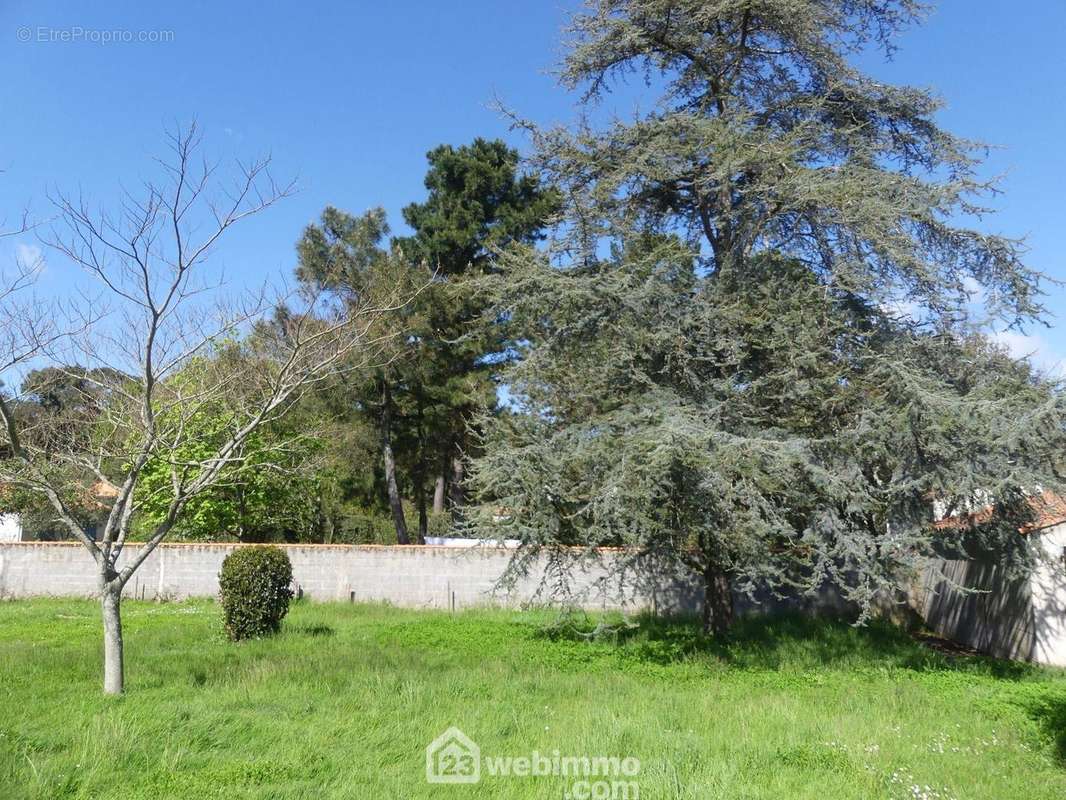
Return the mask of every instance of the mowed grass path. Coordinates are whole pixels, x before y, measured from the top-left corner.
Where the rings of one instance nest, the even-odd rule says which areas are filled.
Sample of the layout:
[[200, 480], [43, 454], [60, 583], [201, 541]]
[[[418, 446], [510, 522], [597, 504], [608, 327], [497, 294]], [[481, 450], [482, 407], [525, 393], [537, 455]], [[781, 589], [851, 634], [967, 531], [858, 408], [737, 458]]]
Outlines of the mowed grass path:
[[705, 642], [685, 623], [650, 623], [620, 642], [545, 634], [546, 615], [505, 612], [425, 613], [370, 606], [297, 603], [278, 638], [233, 645], [222, 638], [217, 605], [125, 603], [128, 691], [122, 699], [105, 699], [100, 692], [98, 606], [86, 601], [0, 602], [0, 798], [371, 798], [563, 798], [572, 781], [561, 777], [485, 777], [474, 786], [430, 786], [425, 781], [424, 746], [452, 724], [469, 734], [488, 756], [552, 753], [640, 758], [640, 798], [796, 799], [953, 797], [959, 800], [1066, 798], [1066, 678], [1063, 673], [976, 659], [953, 662], [888, 627], [865, 629], [799, 619], [744, 622], [726, 647]]

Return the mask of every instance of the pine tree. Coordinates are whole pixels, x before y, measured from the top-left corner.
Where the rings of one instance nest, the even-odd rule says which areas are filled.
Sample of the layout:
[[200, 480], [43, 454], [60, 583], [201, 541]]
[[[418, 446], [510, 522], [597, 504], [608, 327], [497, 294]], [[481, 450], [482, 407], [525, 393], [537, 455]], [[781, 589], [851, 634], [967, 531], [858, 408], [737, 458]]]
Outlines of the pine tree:
[[[420, 287], [417, 297], [394, 314], [397, 330], [402, 330], [393, 360], [379, 371], [373, 384], [353, 387], [355, 402], [370, 413], [380, 436], [385, 488], [399, 543], [424, 540], [428, 529], [429, 481], [435, 482], [433, 510], [443, 511], [443, 486], [450, 483], [453, 513], [459, 517], [463, 503], [463, 469], [468, 427], [476, 412], [496, 406], [496, 385], [493, 378], [509, 347], [505, 326], [484, 318], [485, 301], [472, 278], [491, 272], [496, 251], [511, 244], [535, 242], [555, 204], [552, 194], [541, 189], [536, 177], [518, 173], [518, 153], [501, 142], [479, 139], [461, 148], [443, 145], [427, 153], [426, 200], [403, 208], [404, 219], [412, 229], [412, 236], [391, 238], [383, 209], [375, 209], [359, 217], [327, 207], [319, 225], [308, 226], [298, 246], [298, 278], [305, 283], [330, 288], [345, 297], [359, 297], [364, 287], [392, 280]], [[418, 508], [418, 535], [411, 538], [403, 508], [404, 488]]]
[[[309, 225], [297, 245], [299, 263], [295, 274], [303, 284], [337, 293], [346, 303], [364, 302], [366, 293], [381, 285], [406, 286], [413, 290], [429, 280], [429, 274], [386, 245], [389, 229], [384, 210], [377, 207], [360, 216], [355, 216], [328, 206], [322, 214], [321, 223]], [[395, 334], [390, 354], [370, 376], [359, 374], [359, 380], [346, 385], [353, 403], [363, 409], [373, 421], [379, 436], [385, 489], [399, 544], [409, 544], [411, 539], [406, 522], [397, 468], [396, 441], [398, 429], [397, 389], [404, 384], [410, 330], [417, 325], [414, 301], [392, 310], [389, 322]]]
[[686, 0], [599, 0], [574, 19], [561, 81], [591, 104], [632, 73], [662, 91], [653, 113], [601, 129], [536, 129], [536, 165], [565, 197], [564, 220], [549, 248], [512, 247], [495, 281], [495, 312], [507, 316], [531, 348], [507, 377], [521, 409], [487, 431], [473, 477], [484, 504], [480, 523], [499, 536], [499, 518], [525, 544], [512, 565], [512, 577], [548, 552], [557, 567], [602, 545], [627, 546], [620, 570], [652, 557], [683, 564], [703, 577], [705, 629], [722, 633], [731, 623], [733, 591], [812, 591], [832, 582], [867, 615], [876, 599], [925, 566], [945, 536], [932, 525], [934, 506], [952, 511], [987, 496], [1000, 513], [961, 546], [989, 548], [1022, 567], [1030, 556], [1017, 530], [1026, 515], [1025, 493], [1063, 484], [1055, 465], [1065, 437], [1060, 389], [992, 345], [969, 322], [978, 291], [987, 315], [1007, 326], [1040, 322], [1040, 275], [1022, 262], [1022, 243], [965, 226], [993, 186], [978, 178], [979, 149], [936, 124], [939, 101], [928, 91], [882, 84], [854, 69], [848, 57], [873, 44], [891, 53], [893, 36], [917, 18], [922, 7], [908, 0]]
[[496, 405], [496, 385], [494, 379], [510, 350], [507, 329], [496, 320], [484, 318], [485, 298], [478, 292], [476, 278], [493, 271], [496, 252], [512, 244], [537, 242], [558, 201], [553, 192], [544, 190], [536, 176], [519, 172], [519, 153], [501, 141], [477, 138], [467, 146], [442, 145], [427, 153], [426, 201], [405, 206], [402, 215], [414, 234], [394, 242], [407, 256], [428, 265], [439, 278], [438, 286], [421, 300], [425, 330], [420, 333], [420, 376], [413, 409], [421, 431], [417, 460], [414, 467], [420, 509], [426, 493], [420, 481], [434, 474], [434, 511], [442, 511], [446, 490], [450, 497], [453, 514], [458, 520], [464, 503], [464, 457], [471, 448], [467, 429], [479, 411]]

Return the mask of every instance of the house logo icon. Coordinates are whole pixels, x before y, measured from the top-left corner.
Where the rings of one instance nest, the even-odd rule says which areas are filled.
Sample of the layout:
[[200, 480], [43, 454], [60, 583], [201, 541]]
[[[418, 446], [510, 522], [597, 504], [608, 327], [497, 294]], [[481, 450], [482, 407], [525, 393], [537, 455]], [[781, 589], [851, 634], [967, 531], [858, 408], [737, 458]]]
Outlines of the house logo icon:
[[479, 782], [481, 765], [480, 750], [478, 745], [456, 727], [451, 727], [426, 747], [426, 778], [429, 783], [444, 784], [471, 784]]

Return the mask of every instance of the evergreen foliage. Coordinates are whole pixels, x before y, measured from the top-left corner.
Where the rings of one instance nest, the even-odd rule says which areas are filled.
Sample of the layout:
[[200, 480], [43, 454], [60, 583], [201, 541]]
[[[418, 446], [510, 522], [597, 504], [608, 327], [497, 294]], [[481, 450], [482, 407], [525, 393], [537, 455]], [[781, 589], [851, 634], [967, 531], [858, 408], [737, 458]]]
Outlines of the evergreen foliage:
[[292, 567], [288, 555], [280, 548], [257, 545], [236, 549], [224, 559], [219, 577], [221, 605], [226, 633], [232, 641], [261, 637], [277, 633], [288, 610], [293, 593], [290, 587], [292, 580]]
[[[564, 218], [548, 248], [511, 247], [492, 280], [493, 314], [506, 316], [526, 343], [525, 358], [506, 376], [519, 407], [486, 432], [473, 476], [484, 502], [477, 524], [526, 543], [512, 565], [512, 579], [547, 552], [562, 574], [599, 545], [626, 545], [634, 563], [651, 557], [681, 562], [704, 577], [706, 628], [721, 632], [730, 625], [732, 591], [806, 591], [833, 582], [867, 615], [876, 598], [912, 577], [951, 536], [952, 544], [992, 550], [1024, 569], [1030, 556], [1018, 529], [1030, 513], [1025, 494], [1064, 483], [1056, 464], [1064, 444], [1063, 399], [1059, 387], [991, 344], [972, 322], [974, 303], [1003, 326], [1040, 322], [1040, 275], [1022, 262], [1022, 243], [965, 227], [992, 186], [977, 178], [977, 149], [936, 124], [939, 103], [929, 91], [881, 84], [855, 70], [848, 58], [871, 43], [891, 51], [893, 35], [915, 19], [921, 8], [908, 0], [718, 0], [597, 0], [574, 19], [561, 81], [594, 103], [614, 82], [635, 73], [662, 92], [652, 113], [602, 129], [530, 129], [538, 148], [533, 165], [563, 190]], [[960, 532], [934, 529], [934, 511], [969, 511], [977, 498], [988, 498], [999, 513], [964, 543]]]
[[[462, 507], [463, 454], [469, 450], [467, 429], [477, 411], [495, 406], [496, 389], [493, 377], [509, 348], [504, 325], [482, 319], [485, 302], [472, 278], [491, 271], [496, 252], [503, 246], [534, 243], [556, 203], [554, 193], [542, 189], [536, 177], [518, 173], [518, 153], [501, 142], [478, 139], [468, 146], [441, 146], [428, 153], [427, 200], [407, 206], [402, 215], [414, 234], [390, 239], [384, 211], [379, 208], [358, 216], [327, 207], [319, 224], [308, 226], [298, 246], [298, 279], [310, 285], [326, 287], [345, 297], [357, 296], [363, 286], [385, 281], [406, 281], [421, 288], [415, 300], [395, 313], [395, 325], [405, 333], [390, 363], [379, 371], [372, 385], [350, 386], [351, 402], [363, 410], [380, 437], [385, 490], [399, 541], [423, 541], [431, 519], [429, 494], [436, 488], [432, 512], [442, 512], [443, 486], [451, 482], [453, 512]], [[404, 494], [414, 500], [419, 518], [418, 536], [409, 537], [403, 503]]]

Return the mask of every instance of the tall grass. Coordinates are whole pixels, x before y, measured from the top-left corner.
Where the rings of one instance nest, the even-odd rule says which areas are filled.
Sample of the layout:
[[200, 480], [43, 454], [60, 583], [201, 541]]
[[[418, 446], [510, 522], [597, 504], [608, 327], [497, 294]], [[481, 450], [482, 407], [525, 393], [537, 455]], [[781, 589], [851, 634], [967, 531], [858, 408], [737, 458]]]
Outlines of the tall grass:
[[458, 726], [490, 756], [549, 754], [632, 757], [642, 762], [637, 781], [641, 798], [959, 798], [1056, 798], [1066, 797], [1066, 677], [1059, 672], [979, 659], [952, 661], [886, 626], [863, 629], [799, 618], [744, 621], [727, 643], [708, 642], [686, 621], [654, 621], [593, 638], [583, 626], [550, 626], [546, 614], [480, 611], [452, 615], [368, 606], [297, 603], [278, 637], [234, 645], [225, 640], [214, 603], [125, 604], [128, 694], [110, 701], [100, 694], [99, 617], [96, 605], [78, 600], [0, 603], [0, 798], [437, 798], [561, 798], [572, 790], [572, 780], [562, 777], [485, 777], [475, 786], [433, 786], [425, 780], [424, 747], [449, 726]]

